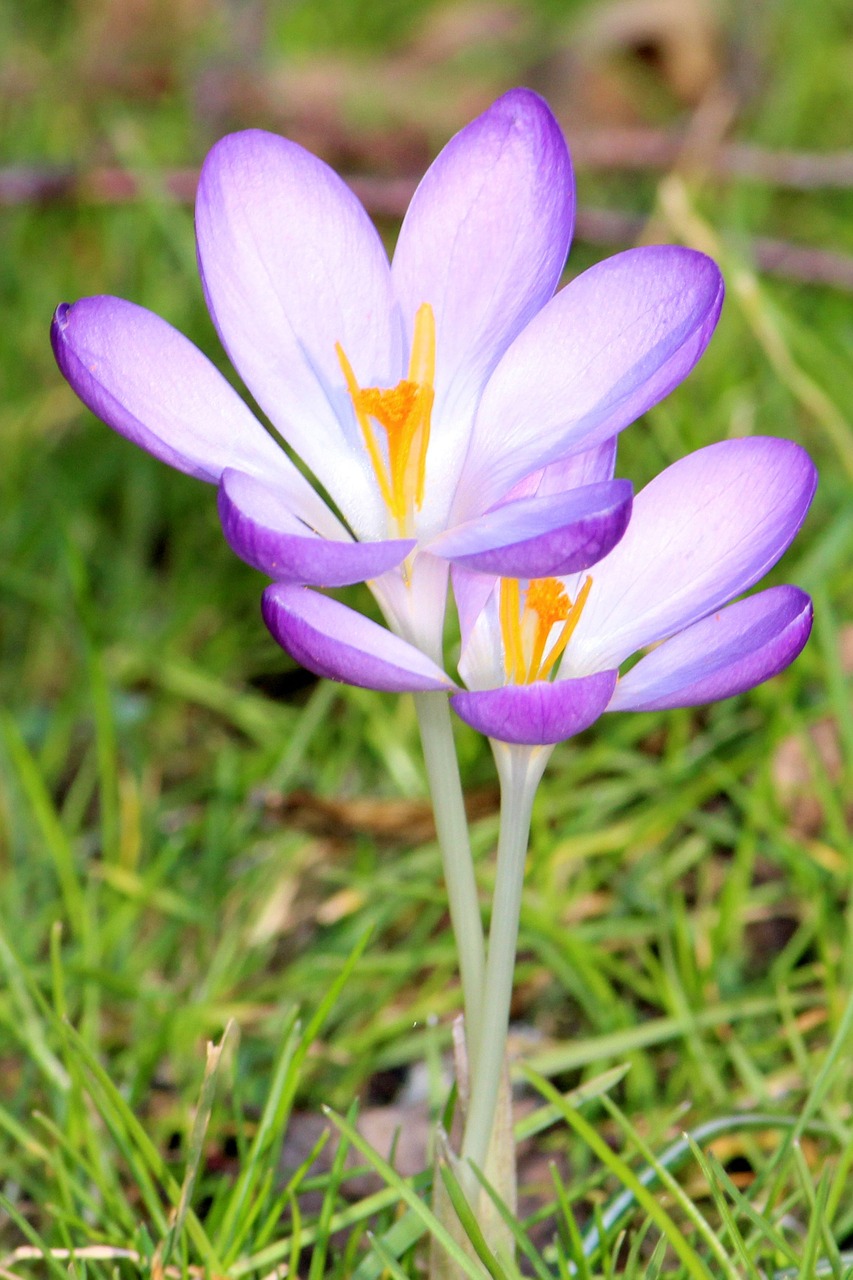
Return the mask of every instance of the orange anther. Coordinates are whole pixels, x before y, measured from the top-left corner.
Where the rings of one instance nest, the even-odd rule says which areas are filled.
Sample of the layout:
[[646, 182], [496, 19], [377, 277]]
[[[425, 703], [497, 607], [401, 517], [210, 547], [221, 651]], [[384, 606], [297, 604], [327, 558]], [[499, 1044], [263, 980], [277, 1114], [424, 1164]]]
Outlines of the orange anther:
[[[519, 582], [515, 579], [501, 579], [499, 616], [504, 650], [504, 664], [508, 683], [530, 683], [548, 678], [577, 626], [592, 585], [592, 578], [586, 578], [574, 602], [570, 600], [561, 581], [554, 577], [530, 580], [522, 604]], [[563, 624], [555, 640], [548, 646], [555, 624]]]
[[[360, 387], [350, 364], [340, 344], [336, 345], [337, 354], [380, 490], [399, 533], [404, 536], [411, 534], [414, 511], [423, 504], [427, 449], [430, 434], [435, 358], [435, 323], [431, 306], [425, 302], [416, 313], [408, 376], [390, 388]], [[386, 438], [384, 452], [375, 436], [372, 421], [381, 426]]]

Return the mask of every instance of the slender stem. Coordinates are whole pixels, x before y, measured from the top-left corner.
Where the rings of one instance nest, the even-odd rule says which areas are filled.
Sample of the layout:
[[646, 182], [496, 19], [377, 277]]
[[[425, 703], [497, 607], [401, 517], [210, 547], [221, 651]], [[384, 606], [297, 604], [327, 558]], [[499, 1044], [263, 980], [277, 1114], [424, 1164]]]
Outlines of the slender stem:
[[442, 692], [415, 694], [415, 701], [428, 779], [432, 796], [437, 834], [448, 893], [451, 922], [455, 937], [463, 992], [467, 1048], [471, 1072], [475, 1067], [482, 1014], [485, 959], [485, 942], [463, 795], [447, 697]]
[[483, 1170], [492, 1132], [502, 1071], [504, 1067], [524, 874], [532, 808], [538, 784], [551, 749], [506, 746], [492, 743], [501, 783], [501, 815], [496, 874], [483, 999], [484, 1016], [470, 1083], [470, 1101], [462, 1148], [462, 1156]]

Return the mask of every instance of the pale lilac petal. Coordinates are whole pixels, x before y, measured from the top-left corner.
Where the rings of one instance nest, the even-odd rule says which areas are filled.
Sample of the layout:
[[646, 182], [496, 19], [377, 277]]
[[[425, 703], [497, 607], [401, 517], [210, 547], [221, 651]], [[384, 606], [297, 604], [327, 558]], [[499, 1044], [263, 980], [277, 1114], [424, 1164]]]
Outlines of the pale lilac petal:
[[612, 669], [574, 680], [556, 682], [538, 681], [531, 684], [507, 686], [490, 690], [461, 692], [451, 697], [451, 704], [461, 719], [487, 736], [503, 742], [531, 745], [551, 745], [573, 736], [591, 725], [605, 710], [613, 692], [617, 673]]
[[393, 386], [403, 373], [400, 321], [395, 319], [389, 266], [381, 240], [356, 197], [328, 166], [295, 143], [256, 129], [223, 137], [210, 152], [202, 169], [196, 207], [196, 225], [200, 268], [210, 311], [225, 347], [249, 389], [279, 431], [322, 482], [351, 523], [375, 526], [380, 498], [347, 393], [335, 346], [342, 346], [362, 386]]
[[796, 658], [808, 639], [812, 623], [812, 603], [806, 594], [793, 586], [779, 586], [742, 600], [704, 619], [654, 649], [619, 681], [608, 710], [656, 710], [697, 705], [737, 695], [778, 674]]
[[219, 489], [218, 505], [224, 533], [232, 549], [247, 562], [276, 580], [327, 587], [339, 587], [371, 579], [400, 564], [416, 545], [413, 539], [365, 543], [324, 538], [294, 516], [278, 490], [244, 473], [228, 469], [223, 474]]
[[517, 89], [504, 95], [448, 143], [421, 181], [402, 225], [393, 260], [393, 279], [402, 310], [404, 333], [410, 337], [416, 310], [425, 301], [432, 305], [437, 326], [436, 394], [429, 462], [431, 480], [457, 479], [476, 403], [485, 381], [513, 338], [555, 292], [570, 243], [574, 207], [573, 180], [568, 152], [560, 128], [544, 101], [529, 90]]
[[457, 508], [461, 519], [469, 514], [470, 503], [494, 502], [523, 476], [573, 450], [587, 449], [616, 434], [669, 393], [688, 374], [704, 350], [716, 324], [722, 303], [723, 283], [717, 266], [702, 254], [675, 245], [633, 249], [606, 259], [571, 282], [531, 321], [500, 362], [482, 395], [470, 451], [460, 481]]
[[498, 608], [499, 580], [493, 575], [472, 572], [453, 565], [451, 572], [453, 591], [460, 624], [461, 649], [458, 667], [461, 676], [469, 689], [483, 689], [490, 688], [502, 682], [504, 669], [503, 653]]
[[570, 489], [611, 480], [614, 474], [618, 440], [615, 436], [601, 444], [583, 452], [571, 454], [530, 473], [515, 484], [495, 506], [499, 506], [522, 497], [539, 496], [562, 492]]
[[262, 606], [265, 623], [276, 640], [297, 662], [316, 674], [362, 687], [392, 692], [448, 690], [455, 686], [448, 676], [422, 652], [376, 623], [335, 600], [304, 587], [275, 583], [264, 591]]
[[619, 479], [543, 496], [536, 496], [501, 505], [485, 515], [448, 531], [429, 543], [430, 551], [466, 569], [508, 577], [535, 578], [572, 573], [593, 565], [611, 550], [623, 535], [631, 514], [632, 488], [628, 481]]
[[340, 526], [324, 503], [212, 363], [189, 340], [154, 313], [122, 299], [104, 296], [85, 298], [70, 306], [63, 304], [57, 309], [50, 334], [59, 368], [83, 403], [113, 429], [172, 467], [214, 484], [227, 466], [266, 477], [281, 490], [293, 511], [333, 536]]
[[596, 566], [589, 598], [562, 665], [560, 674], [575, 675], [619, 664], [633, 652], [682, 630], [754, 585], [783, 554], [803, 522], [816, 487], [816, 471], [806, 452], [793, 442], [764, 436], [719, 442], [691, 454], [666, 469], [635, 497], [631, 522], [621, 542]]

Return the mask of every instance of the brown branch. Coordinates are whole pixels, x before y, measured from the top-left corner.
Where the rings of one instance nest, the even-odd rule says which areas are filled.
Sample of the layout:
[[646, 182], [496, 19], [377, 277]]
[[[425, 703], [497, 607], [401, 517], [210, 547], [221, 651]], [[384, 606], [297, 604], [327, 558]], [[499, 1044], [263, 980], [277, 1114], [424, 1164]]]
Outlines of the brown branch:
[[[188, 205], [194, 201], [199, 171], [183, 167], [140, 176], [118, 167], [101, 167], [81, 172], [70, 169], [47, 169], [21, 167], [0, 169], [0, 207], [65, 202], [80, 204], [124, 204], [155, 193]], [[785, 279], [853, 292], [853, 256], [765, 237], [742, 238], [744, 252], [762, 272]], [[622, 247], [633, 244], [646, 226], [646, 218], [618, 211], [581, 206], [577, 211], [576, 238], [595, 246]], [[415, 188], [416, 178], [350, 177], [350, 185], [374, 217], [402, 218]], [[853, 153], [836, 155], [839, 185], [844, 161], [851, 166], [849, 177], [853, 182]], [[793, 157], [802, 164], [801, 175], [808, 170], [808, 161], [825, 158], [800, 155]], [[614, 131], [596, 136], [614, 139], [623, 136]], [[634, 130], [630, 136], [640, 136], [644, 131]], [[673, 152], [666, 152], [669, 159], [678, 158]]]
[[[744, 179], [784, 188], [812, 190], [824, 187], [845, 189], [853, 186], [853, 150], [818, 153], [789, 150], [769, 150], [750, 143], [724, 142], [702, 157], [702, 168], [715, 177]], [[577, 167], [605, 171], [669, 170], [680, 159], [685, 139], [684, 134], [640, 127], [590, 129], [573, 132], [571, 138], [572, 157]]]
[[[761, 272], [784, 279], [810, 284], [820, 284], [853, 293], [853, 256], [767, 237], [738, 237], [743, 246], [744, 256], [751, 260]], [[576, 212], [575, 235], [581, 242], [602, 247], [622, 247], [633, 244], [646, 227], [646, 217], [609, 210], [582, 206]]]

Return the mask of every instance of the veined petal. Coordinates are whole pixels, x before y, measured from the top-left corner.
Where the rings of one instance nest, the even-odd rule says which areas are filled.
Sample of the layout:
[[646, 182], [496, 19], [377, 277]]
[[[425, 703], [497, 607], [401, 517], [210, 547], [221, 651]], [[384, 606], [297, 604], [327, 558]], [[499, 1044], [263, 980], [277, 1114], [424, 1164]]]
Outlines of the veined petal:
[[803, 591], [791, 586], [777, 586], [740, 601], [703, 619], [657, 647], [619, 680], [608, 710], [655, 710], [690, 706], [727, 698], [751, 688], [779, 673], [797, 657], [810, 635], [813, 613], [811, 601]]
[[596, 568], [594, 585], [559, 672], [574, 675], [620, 664], [631, 653], [676, 633], [715, 610], [756, 583], [783, 554], [803, 522], [816, 487], [816, 469], [803, 449], [789, 441], [764, 436], [723, 441], [692, 453], [666, 469], [635, 497], [631, 522], [621, 542]]
[[51, 339], [59, 368], [81, 400], [110, 427], [170, 466], [210, 483], [216, 483], [227, 466], [267, 477], [280, 491], [294, 513], [328, 535], [338, 536], [341, 526], [318, 495], [211, 362], [187, 338], [154, 313], [120, 298], [98, 296], [59, 306], [52, 322]]
[[615, 480], [548, 495], [525, 498], [499, 506], [487, 514], [444, 533], [429, 544], [430, 551], [466, 569], [513, 578], [534, 578], [573, 573], [594, 564], [610, 551], [624, 534], [631, 513], [632, 487], [627, 480]]
[[499, 741], [528, 745], [550, 745], [571, 737], [591, 725], [605, 710], [613, 692], [617, 673], [612, 669], [578, 679], [556, 682], [540, 681], [524, 685], [511, 685], [490, 690], [461, 692], [451, 697], [451, 703], [460, 718], [477, 730]]
[[442, 484], [447, 476], [456, 481], [467, 444], [474, 408], [484, 383], [510, 342], [555, 291], [568, 250], [574, 215], [574, 187], [568, 151], [559, 126], [544, 101], [527, 89], [515, 89], [504, 95], [448, 143], [420, 182], [402, 226], [393, 259], [392, 274], [402, 311], [404, 332], [410, 335], [416, 310], [425, 300], [433, 306], [436, 323], [436, 396], [428, 465], [430, 481]]
[[400, 564], [416, 545], [413, 540], [366, 542], [326, 539], [295, 517], [278, 490], [247, 474], [228, 469], [223, 473], [218, 496], [219, 513], [226, 539], [237, 555], [275, 580], [328, 587], [339, 587], [371, 579]]
[[320, 480], [359, 533], [376, 524], [379, 497], [336, 354], [336, 343], [340, 343], [363, 386], [393, 386], [403, 373], [400, 325], [394, 318], [389, 262], [377, 233], [355, 195], [327, 165], [294, 143], [258, 129], [223, 137], [208, 154], [201, 173], [196, 208], [198, 255], [208, 305], [226, 350], [253, 395], [279, 431]]
[[419, 650], [383, 627], [337, 601], [304, 587], [275, 583], [264, 591], [262, 606], [264, 619], [275, 640], [299, 663], [316, 674], [362, 687], [393, 692], [447, 690], [454, 688], [453, 682], [442, 670]]
[[573, 450], [587, 449], [616, 434], [664, 397], [686, 376], [703, 352], [718, 320], [724, 288], [718, 267], [703, 254], [673, 245], [631, 249], [606, 259], [572, 281], [536, 316], [508, 350], [484, 390], [460, 485], [457, 509], [463, 519], [471, 501], [492, 503], [522, 476]]

